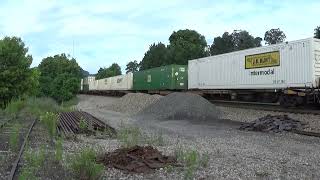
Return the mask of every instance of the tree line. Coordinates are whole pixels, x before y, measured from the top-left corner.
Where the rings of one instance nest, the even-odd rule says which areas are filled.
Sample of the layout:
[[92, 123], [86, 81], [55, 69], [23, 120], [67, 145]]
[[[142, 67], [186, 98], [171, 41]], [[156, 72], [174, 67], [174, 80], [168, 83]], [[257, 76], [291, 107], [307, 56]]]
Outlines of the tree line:
[[[180, 30], [171, 34], [169, 38], [169, 44], [167, 45], [161, 42], [151, 44], [148, 49], [140, 63], [135, 60], [130, 62], [126, 65], [126, 69], [127, 73], [161, 66], [171, 64], [179, 64], [183, 65], [187, 64], [188, 60], [226, 53], [251, 48], [258, 47], [262, 46], [261, 42], [264, 40], [266, 45], [270, 45], [280, 43], [285, 41], [286, 37], [285, 33], [278, 28], [274, 28], [276, 29], [271, 29], [265, 32], [263, 39], [260, 37], [255, 37], [248, 32], [244, 30], [235, 30], [230, 33], [225, 31], [221, 36], [215, 37], [212, 44], [208, 46], [204, 36], [193, 30], [185, 29], [187, 30]], [[320, 25], [314, 31], [314, 37], [320, 39]]]
[[[28, 48], [20, 38], [16, 37], [5, 37], [0, 40], [0, 107], [4, 108], [12, 99], [23, 98], [29, 96], [46, 96], [51, 97], [60, 102], [67, 101], [74, 97], [80, 88], [80, 79], [89, 75], [89, 73], [81, 68], [78, 64], [75, 59], [65, 54], [59, 54], [47, 57], [42, 60], [38, 67], [30, 68], [33, 58], [28, 52]], [[126, 69], [127, 73], [170, 64], [187, 64], [188, 60], [214, 55], [261, 46], [262, 38], [250, 35], [249, 32], [242, 30], [236, 30], [231, 33], [225, 32], [220, 36], [215, 38], [212, 44], [208, 46], [204, 36], [193, 30], [186, 29], [173, 32], [170, 36], [168, 45], [161, 43], [153, 43], [145, 54], [140, 64], [135, 60], [128, 63]], [[274, 44], [282, 42], [286, 39], [284, 32], [279, 29], [271, 29], [265, 33], [264, 39], [267, 44]], [[97, 79], [119, 75], [121, 74], [121, 68], [117, 63], [113, 63], [109, 68], [100, 68], [96, 76]], [[314, 37], [320, 38], [320, 25], [315, 30]]]
[[75, 59], [64, 54], [60, 54], [44, 58], [38, 67], [30, 68], [33, 58], [28, 52], [28, 49], [23, 41], [17, 37], [5, 37], [0, 40], [0, 107], [4, 109], [10, 101], [14, 99], [23, 98], [31, 96], [44, 96], [53, 98], [60, 103], [69, 100], [74, 97], [80, 88], [80, 79], [88, 74], [78, 64]]

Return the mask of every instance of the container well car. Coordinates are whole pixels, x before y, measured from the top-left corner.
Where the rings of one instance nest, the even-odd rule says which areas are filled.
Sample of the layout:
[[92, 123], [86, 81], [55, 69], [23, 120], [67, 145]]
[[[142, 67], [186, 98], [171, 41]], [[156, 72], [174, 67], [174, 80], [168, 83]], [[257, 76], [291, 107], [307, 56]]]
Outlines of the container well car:
[[261, 101], [264, 102], [275, 102], [279, 101], [283, 106], [294, 106], [306, 103], [319, 103], [320, 57], [320, 39], [310, 38], [301, 40], [261, 47], [244, 50], [213, 56], [192, 60], [188, 64], [188, 87], [192, 90], [202, 90], [206, 95], [224, 98], [228, 97], [232, 100]]

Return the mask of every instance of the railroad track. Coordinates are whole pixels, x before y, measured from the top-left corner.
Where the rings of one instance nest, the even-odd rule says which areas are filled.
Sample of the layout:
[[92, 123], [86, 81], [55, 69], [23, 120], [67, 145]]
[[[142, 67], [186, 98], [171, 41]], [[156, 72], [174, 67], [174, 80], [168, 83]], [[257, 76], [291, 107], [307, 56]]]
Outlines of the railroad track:
[[[12, 180], [15, 176], [17, 171], [18, 166], [29, 136], [37, 120], [25, 119], [22, 121], [13, 120], [9, 119], [0, 124], [0, 178]], [[16, 140], [15, 146], [17, 147], [13, 150], [12, 146], [12, 140]], [[19, 130], [15, 130], [15, 126], [20, 128], [17, 129]], [[17, 134], [16, 136], [13, 134]]]
[[250, 102], [232, 101], [214, 100], [210, 100], [210, 102], [218, 106], [231, 107], [247, 109], [261, 110], [265, 111], [280, 112], [286, 113], [301, 114], [307, 114], [320, 115], [320, 109], [316, 109], [315, 107], [297, 108], [285, 108], [280, 106], [280, 104], [276, 103], [266, 103]]

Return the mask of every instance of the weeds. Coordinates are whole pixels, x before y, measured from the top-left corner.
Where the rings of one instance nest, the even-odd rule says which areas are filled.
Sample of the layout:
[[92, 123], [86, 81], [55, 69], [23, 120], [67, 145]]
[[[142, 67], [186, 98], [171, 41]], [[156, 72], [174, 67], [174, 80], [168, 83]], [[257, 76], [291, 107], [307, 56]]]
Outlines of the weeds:
[[86, 123], [86, 122], [82, 116], [79, 123], [79, 125], [80, 131], [83, 132], [87, 132], [88, 131], [88, 127]]
[[11, 131], [13, 132], [11, 134], [10, 132], [9, 142], [9, 146], [12, 151], [17, 151], [18, 149], [19, 137], [20, 133], [19, 132], [21, 128], [19, 124], [14, 124], [12, 127]]
[[207, 153], [202, 154], [202, 155], [195, 150], [191, 150], [183, 151], [180, 146], [175, 152], [175, 154], [177, 158], [177, 160], [185, 164], [184, 177], [186, 179], [193, 179], [196, 171], [199, 167], [207, 167], [209, 162], [209, 154]]
[[89, 180], [94, 180], [99, 178], [104, 168], [104, 166], [96, 163], [96, 152], [91, 149], [86, 149], [82, 151], [74, 157], [72, 158], [70, 166], [73, 171], [78, 177], [79, 178]]
[[19, 177], [19, 180], [30, 180], [37, 179], [36, 174], [36, 173], [44, 164], [45, 159], [46, 155], [46, 152], [44, 147], [41, 147], [40, 151], [32, 151], [30, 148], [27, 152], [26, 150], [24, 158], [25, 160], [25, 164], [22, 169], [21, 173]]
[[122, 127], [117, 133], [117, 137], [118, 139], [125, 148], [128, 148], [139, 144], [140, 142], [141, 144], [142, 134], [139, 128], [135, 127]]
[[22, 110], [24, 108], [25, 104], [23, 100], [19, 99], [15, 100], [12, 100], [7, 106], [5, 110], [5, 114], [6, 113], [13, 117], [14, 119], [17, 116], [18, 112]]
[[57, 114], [50, 112], [46, 112], [46, 113], [40, 116], [40, 122], [42, 122], [44, 124], [48, 131], [49, 135], [52, 139], [56, 136], [56, 129], [58, 118], [58, 114]]
[[131, 126], [126, 127], [122, 126], [118, 131], [117, 134], [117, 138], [121, 143], [123, 147], [127, 148], [135, 146], [135, 145], [144, 144], [156, 146], [163, 146], [165, 143], [162, 133], [148, 135], [148, 134], [141, 132], [141, 129], [136, 127], [129, 127]]
[[58, 162], [62, 160], [63, 156], [63, 141], [61, 137], [60, 137], [56, 139], [55, 148], [55, 160]]

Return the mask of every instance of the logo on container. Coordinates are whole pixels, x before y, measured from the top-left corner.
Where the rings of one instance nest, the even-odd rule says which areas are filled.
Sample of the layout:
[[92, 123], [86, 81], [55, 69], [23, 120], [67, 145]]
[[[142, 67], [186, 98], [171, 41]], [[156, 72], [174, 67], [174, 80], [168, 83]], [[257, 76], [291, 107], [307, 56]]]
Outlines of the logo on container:
[[268, 75], [274, 75], [274, 69], [269, 69], [267, 70], [260, 70], [256, 71], [258, 70], [252, 71], [250, 73], [251, 76]]

